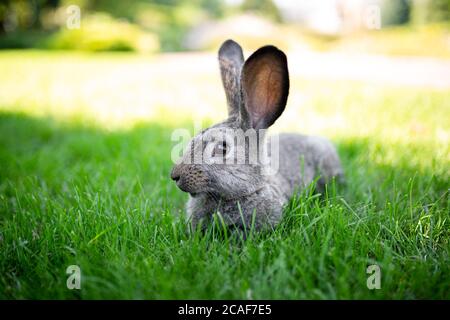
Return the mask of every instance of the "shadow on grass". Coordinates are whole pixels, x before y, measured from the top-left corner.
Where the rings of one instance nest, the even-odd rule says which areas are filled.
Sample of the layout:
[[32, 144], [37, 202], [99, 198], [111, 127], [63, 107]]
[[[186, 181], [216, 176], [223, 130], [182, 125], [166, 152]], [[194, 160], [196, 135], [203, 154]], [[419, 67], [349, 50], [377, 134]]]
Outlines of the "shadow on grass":
[[[1, 190], [8, 193], [5, 183], [23, 183], [26, 179], [35, 178], [40, 180], [43, 187], [52, 192], [61, 191], [69, 180], [81, 183], [90, 181], [103, 190], [102, 184], [110, 190], [115, 189], [120, 192], [141, 188], [145, 193], [162, 199], [167, 203], [175, 202], [179, 206], [185, 198], [168, 178], [172, 164], [170, 157], [173, 144], [170, 139], [171, 134], [175, 127], [154, 122], [139, 125], [129, 130], [108, 131], [79, 123], [60, 123], [50, 118], [35, 118], [22, 114], [0, 113], [0, 161], [3, 167], [0, 172]], [[436, 201], [448, 191], [449, 179], [446, 169], [444, 159], [437, 159], [428, 167], [414, 165], [412, 158], [419, 156], [425, 158], [431, 157], [430, 150], [421, 145], [414, 146], [392, 145], [383, 146], [380, 142], [373, 143], [370, 139], [348, 139], [337, 142], [339, 151], [348, 181], [343, 195], [352, 202], [357, 201], [377, 202], [382, 205], [388, 200], [400, 194], [405, 194], [421, 198], [429, 197], [430, 202]], [[393, 151], [395, 154], [397, 166], [371, 161], [370, 157], [382, 158]], [[9, 189], [9, 196], [13, 195]]]
[[131, 130], [117, 131], [109, 131], [84, 125], [80, 123], [61, 123], [49, 118], [35, 118], [20, 114], [2, 113], [0, 117], [0, 161], [3, 167], [0, 172], [1, 190], [9, 196], [14, 196], [10, 187], [16, 184], [25, 184], [30, 178], [51, 194], [56, 195], [61, 192], [68, 194], [69, 182], [77, 185], [90, 184], [99, 191], [109, 192], [113, 191], [117, 194], [139, 191], [157, 200], [157, 205], [175, 203], [180, 204], [183, 198], [170, 181], [169, 173], [172, 165], [170, 157], [172, 144], [170, 138], [173, 128], [154, 123], [137, 126]]

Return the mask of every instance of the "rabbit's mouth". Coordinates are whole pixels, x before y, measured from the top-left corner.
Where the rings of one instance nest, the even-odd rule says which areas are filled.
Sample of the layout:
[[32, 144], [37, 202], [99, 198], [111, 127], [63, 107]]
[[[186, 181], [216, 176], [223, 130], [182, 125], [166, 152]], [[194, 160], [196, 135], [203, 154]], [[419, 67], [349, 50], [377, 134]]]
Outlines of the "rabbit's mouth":
[[192, 190], [192, 189], [189, 185], [189, 184], [183, 182], [181, 178], [180, 180], [176, 182], [178, 188], [184, 192], [188, 193], [193, 197], [199, 196], [200, 192]]
[[196, 197], [198, 194], [203, 192], [203, 188], [207, 186], [207, 177], [203, 172], [199, 170], [194, 167], [190, 167], [185, 165], [178, 165], [173, 168], [171, 174], [171, 178], [176, 184], [179, 189], [184, 192], [189, 193], [192, 197]]

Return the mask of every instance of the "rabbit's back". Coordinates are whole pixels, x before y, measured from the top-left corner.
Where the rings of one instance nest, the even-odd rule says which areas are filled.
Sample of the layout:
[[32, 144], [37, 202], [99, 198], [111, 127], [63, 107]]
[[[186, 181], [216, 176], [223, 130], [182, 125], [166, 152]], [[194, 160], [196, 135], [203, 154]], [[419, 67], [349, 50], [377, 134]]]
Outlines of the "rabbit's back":
[[341, 180], [343, 176], [343, 172], [336, 149], [330, 141], [321, 137], [289, 133], [279, 135], [279, 168], [278, 175], [283, 184], [285, 184], [285, 191], [289, 197], [292, 195], [296, 188], [303, 188], [308, 185], [318, 176], [320, 176], [317, 187], [319, 191], [323, 188], [324, 184], [334, 177]]

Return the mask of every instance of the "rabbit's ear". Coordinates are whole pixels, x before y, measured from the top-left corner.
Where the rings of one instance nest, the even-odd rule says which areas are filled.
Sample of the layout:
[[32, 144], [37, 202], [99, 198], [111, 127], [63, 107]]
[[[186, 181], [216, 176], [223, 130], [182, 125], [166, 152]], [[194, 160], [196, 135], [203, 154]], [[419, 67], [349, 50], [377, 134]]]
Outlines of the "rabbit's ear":
[[255, 129], [264, 129], [270, 127], [284, 111], [287, 100], [289, 89], [289, 76], [286, 55], [274, 46], [266, 46], [259, 49], [250, 56], [245, 63], [242, 70], [241, 83], [243, 98], [245, 106], [249, 119], [251, 127]]
[[244, 60], [242, 49], [239, 44], [232, 40], [226, 40], [219, 49], [219, 61], [222, 80], [226, 95], [228, 106], [228, 115], [237, 114], [239, 110], [241, 102], [240, 89], [240, 78], [241, 70]]

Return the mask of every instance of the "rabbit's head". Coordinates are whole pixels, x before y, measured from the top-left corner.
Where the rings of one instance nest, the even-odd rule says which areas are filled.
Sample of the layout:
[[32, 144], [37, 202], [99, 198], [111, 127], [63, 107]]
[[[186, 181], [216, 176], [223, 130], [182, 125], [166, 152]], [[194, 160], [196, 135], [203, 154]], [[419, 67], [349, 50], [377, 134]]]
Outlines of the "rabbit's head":
[[235, 198], [251, 193], [260, 188], [264, 180], [265, 163], [264, 158], [265, 151], [263, 142], [265, 129], [272, 125], [284, 110], [287, 100], [289, 88], [289, 79], [286, 55], [274, 46], [266, 46], [259, 49], [250, 56], [245, 62], [241, 47], [235, 41], [228, 40], [222, 44], [219, 53], [219, 61], [222, 80], [225, 91], [228, 107], [228, 119], [201, 132], [190, 141], [182, 157], [172, 170], [171, 177], [177, 184], [179, 188], [195, 197], [200, 194], [207, 194], [214, 197]]

